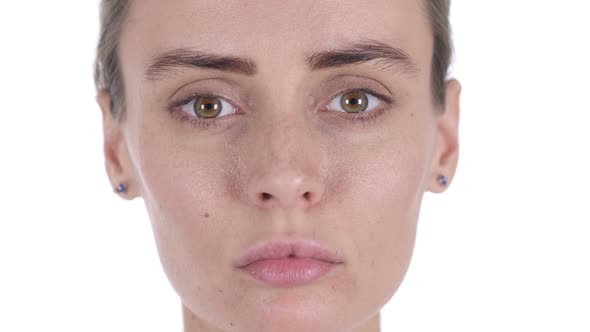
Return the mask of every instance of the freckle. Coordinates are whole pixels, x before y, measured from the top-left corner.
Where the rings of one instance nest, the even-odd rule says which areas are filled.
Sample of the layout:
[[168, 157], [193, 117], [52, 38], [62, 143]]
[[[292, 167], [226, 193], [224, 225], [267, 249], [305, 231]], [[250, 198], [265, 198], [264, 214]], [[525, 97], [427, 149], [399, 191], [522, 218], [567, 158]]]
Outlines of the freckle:
[[220, 289], [217, 289], [219, 293], [223, 293], [223, 289], [219, 288]]
[[205, 213], [204, 217], [207, 218], [209, 218], [210, 214], [209, 216], [209, 213]]
[[412, 113], [411, 112], [410, 117], [414, 117], [414, 113]]

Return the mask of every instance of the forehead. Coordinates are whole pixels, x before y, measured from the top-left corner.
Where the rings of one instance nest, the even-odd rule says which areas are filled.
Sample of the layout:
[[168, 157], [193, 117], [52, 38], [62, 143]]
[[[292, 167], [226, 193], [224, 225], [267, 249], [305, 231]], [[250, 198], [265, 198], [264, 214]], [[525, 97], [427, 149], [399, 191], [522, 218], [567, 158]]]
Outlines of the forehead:
[[302, 0], [289, 1], [279, 0], [218, 0], [214, 1], [200, 0], [142, 0], [132, 2], [131, 8], [125, 21], [121, 38], [121, 52], [124, 59], [131, 57], [136, 64], [147, 64], [157, 54], [171, 49], [184, 47], [209, 50], [221, 54], [247, 56], [262, 62], [283, 64], [303, 58], [306, 53], [338, 47], [344, 43], [367, 39], [380, 41], [402, 49], [408, 53], [419, 66], [429, 62], [431, 50], [431, 35], [426, 15], [421, 0]]

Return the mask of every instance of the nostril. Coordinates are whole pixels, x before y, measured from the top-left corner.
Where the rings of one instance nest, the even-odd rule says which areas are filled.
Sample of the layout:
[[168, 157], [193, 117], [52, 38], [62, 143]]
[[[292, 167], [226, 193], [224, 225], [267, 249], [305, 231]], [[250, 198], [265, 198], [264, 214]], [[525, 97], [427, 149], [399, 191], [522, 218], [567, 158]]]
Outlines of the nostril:
[[[258, 197], [257, 201], [260, 203], [269, 204], [273, 200], [277, 199], [277, 203], [290, 204], [300, 204], [296, 202], [296, 196], [291, 197], [287, 197], [287, 195], [280, 196], [276, 196], [267, 192], [259, 192], [257, 196]], [[303, 197], [304, 202], [306, 202], [302, 204], [311, 204], [312, 200], [316, 199], [316, 192], [307, 191], [300, 195], [298, 199], [299, 201]]]

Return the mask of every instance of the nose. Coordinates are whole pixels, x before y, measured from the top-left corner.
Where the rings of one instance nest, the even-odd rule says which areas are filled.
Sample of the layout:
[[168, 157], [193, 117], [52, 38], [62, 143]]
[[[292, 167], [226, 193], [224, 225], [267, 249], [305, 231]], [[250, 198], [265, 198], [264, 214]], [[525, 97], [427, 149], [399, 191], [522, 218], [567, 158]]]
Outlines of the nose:
[[264, 209], [277, 208], [288, 210], [299, 209], [308, 209], [322, 200], [325, 191], [321, 170], [321, 153], [319, 145], [313, 138], [312, 134], [302, 123], [287, 119], [282, 119], [268, 125], [267, 129], [260, 132], [257, 139], [258, 145], [254, 153], [250, 155], [250, 167], [247, 185], [248, 196], [251, 202]]
[[299, 208], [306, 209], [320, 201], [323, 195], [323, 189], [310, 175], [295, 171], [294, 169], [289, 170], [285, 169], [275, 169], [275, 171], [269, 172], [261, 176], [256, 180], [252, 181], [249, 192], [250, 199], [257, 205], [264, 208], [269, 208], [273, 207], [288, 210]]

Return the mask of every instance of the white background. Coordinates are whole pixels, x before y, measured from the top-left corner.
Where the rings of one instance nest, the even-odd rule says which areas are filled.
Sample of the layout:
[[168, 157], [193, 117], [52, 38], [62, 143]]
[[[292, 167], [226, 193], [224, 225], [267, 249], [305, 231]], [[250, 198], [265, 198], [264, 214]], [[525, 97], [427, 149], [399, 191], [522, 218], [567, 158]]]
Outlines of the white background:
[[[452, 17], [457, 55], [453, 73], [464, 84], [460, 130], [461, 153], [457, 176], [445, 195], [425, 195], [413, 263], [401, 288], [382, 312], [382, 331], [590, 331], [590, 128], [590, 23], [587, 1], [453, 0]], [[0, 331], [181, 331], [180, 304], [159, 263], [143, 201], [125, 202], [112, 193], [104, 168], [101, 121], [92, 79], [94, 54], [98, 33], [98, 1], [0, 1], [0, 14]]]

